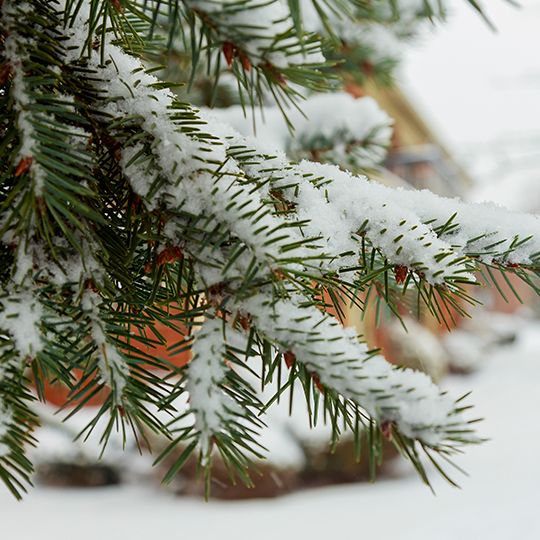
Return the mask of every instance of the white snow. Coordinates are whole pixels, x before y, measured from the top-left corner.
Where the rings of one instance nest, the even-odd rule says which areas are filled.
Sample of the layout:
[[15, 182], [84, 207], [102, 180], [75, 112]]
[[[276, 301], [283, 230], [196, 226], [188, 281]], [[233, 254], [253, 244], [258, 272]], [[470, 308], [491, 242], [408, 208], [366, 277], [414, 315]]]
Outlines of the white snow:
[[12, 338], [16, 347], [22, 358], [31, 357], [38, 353], [41, 349], [43, 345], [41, 338], [41, 331], [40, 327], [43, 316], [43, 309], [37, 298], [30, 291], [25, 290], [18, 292], [11, 291], [9, 295], [0, 299], [0, 307], [3, 309], [0, 312], [0, 330], [8, 333]]
[[[461, 246], [464, 253], [471, 254], [479, 253], [479, 259], [489, 263], [495, 261], [506, 263], [526, 264], [531, 262], [531, 257], [540, 252], [540, 219], [538, 215], [513, 212], [493, 203], [465, 203], [460, 200], [436, 196], [428, 190], [407, 190], [405, 198], [401, 196], [402, 188], [392, 190], [385, 188], [389, 197], [401, 202], [403, 206], [411, 210], [425, 222], [430, 221], [433, 227], [442, 226], [455, 214], [456, 229], [450, 229], [439, 237], [454, 245]], [[517, 238], [522, 242], [519, 246], [514, 245]]]
[[36, 487], [20, 504], [5, 490], [0, 489], [0, 515], [4, 537], [26, 540], [38, 537], [48, 540], [69, 538], [75, 533], [80, 540], [94, 540], [103, 536], [104, 531], [113, 531], [116, 536], [133, 540], [153, 538], [218, 538], [225, 540], [275, 540], [277, 536], [321, 540], [329, 538], [349, 538], [359, 534], [366, 538], [410, 540], [509, 540], [537, 540], [540, 536], [540, 516], [538, 512], [538, 493], [540, 429], [535, 413], [540, 408], [540, 364], [537, 353], [540, 342], [540, 324], [520, 321], [521, 333], [516, 346], [498, 350], [480, 372], [471, 377], [450, 379], [446, 385], [456, 394], [473, 388], [479, 414], [487, 419], [481, 425], [482, 434], [490, 438], [489, 442], [469, 450], [458, 462], [470, 473], [470, 477], [458, 477], [462, 490], [455, 489], [442, 482], [436, 482], [436, 497], [427, 489], [411, 471], [406, 478], [380, 480], [375, 485], [363, 484], [339, 486], [297, 493], [279, 499], [205, 503], [201, 500], [175, 497], [159, 489], [157, 484], [127, 485], [103, 489], [71, 490]]
[[293, 34], [285, 39], [281, 37], [293, 28], [293, 22], [291, 18], [289, 9], [285, 0], [245, 0], [241, 2], [234, 0], [190, 0], [186, 2], [190, 7], [206, 13], [211, 18], [215, 15], [214, 25], [222, 35], [234, 42], [236, 37], [241, 36], [240, 44], [251, 60], [255, 59], [259, 63], [266, 61], [279, 68], [285, 68], [296, 65], [319, 64], [326, 62], [318, 43], [304, 47]]
[[122, 392], [126, 384], [126, 380], [129, 375], [129, 368], [126, 361], [121, 355], [118, 350], [107, 337], [100, 314], [99, 306], [102, 300], [98, 294], [90, 290], [86, 290], [82, 296], [81, 305], [90, 322], [91, 336], [97, 348], [98, 364], [101, 379], [112, 391], [116, 401], [120, 404]]
[[194, 335], [194, 342], [192, 348], [192, 359], [189, 363], [186, 386], [189, 393], [189, 404], [194, 413], [195, 421], [195, 427], [201, 432], [200, 445], [204, 460], [211, 448], [211, 436], [223, 430], [226, 417], [230, 417], [228, 410], [235, 409], [235, 402], [218, 386], [225, 377], [227, 369], [225, 363], [226, 343], [226, 333], [235, 331], [231, 329], [226, 329], [222, 320], [218, 318], [207, 318], [197, 330]]
[[390, 421], [395, 422], [399, 430], [408, 437], [417, 438], [430, 445], [436, 446], [447, 442], [457, 430], [461, 430], [463, 439], [475, 441], [476, 437], [461, 414], [455, 413], [456, 405], [451, 397], [442, 393], [426, 374], [406, 369], [398, 370], [378, 355], [370, 356], [367, 345], [360, 343], [353, 328], [343, 328], [337, 319], [324, 314], [316, 308], [301, 307], [301, 300], [272, 303], [263, 295], [251, 297], [241, 304], [242, 309], [251, 314], [260, 331], [281, 346], [283, 350], [293, 352], [298, 360], [306, 365], [310, 371], [318, 375], [322, 384], [337, 390], [340, 394], [354, 401], [380, 422]]

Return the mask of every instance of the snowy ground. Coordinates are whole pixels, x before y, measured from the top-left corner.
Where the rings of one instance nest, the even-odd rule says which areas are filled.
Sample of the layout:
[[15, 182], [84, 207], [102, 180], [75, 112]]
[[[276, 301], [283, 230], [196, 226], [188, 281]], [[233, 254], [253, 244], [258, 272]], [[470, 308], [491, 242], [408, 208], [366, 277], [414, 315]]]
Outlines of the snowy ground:
[[406, 478], [381, 481], [374, 485], [358, 484], [297, 493], [280, 499], [243, 502], [210, 502], [173, 497], [152, 487], [129, 486], [85, 491], [37, 488], [21, 503], [16, 503], [5, 491], [0, 490], [0, 538], [22, 540], [39, 538], [61, 540], [73, 537], [83, 540], [103, 537], [135, 540], [151, 538], [243, 539], [310, 538], [314, 539], [356, 537], [385, 539], [446, 540], [537, 540], [540, 536], [540, 425], [537, 414], [540, 409], [540, 357], [540, 323], [527, 323], [516, 344], [499, 350], [475, 376], [447, 379], [447, 385], [454, 393], [474, 389], [473, 399], [479, 414], [487, 418], [481, 427], [482, 434], [492, 440], [482, 446], [469, 450], [460, 462], [470, 474], [470, 478], [461, 478], [461, 491], [437, 482], [435, 497], [412, 475]]

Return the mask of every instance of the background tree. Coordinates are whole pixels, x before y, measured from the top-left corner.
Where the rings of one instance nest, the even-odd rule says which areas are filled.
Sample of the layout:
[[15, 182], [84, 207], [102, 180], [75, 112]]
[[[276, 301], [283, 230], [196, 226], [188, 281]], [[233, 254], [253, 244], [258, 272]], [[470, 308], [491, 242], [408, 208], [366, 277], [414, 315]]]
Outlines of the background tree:
[[[480, 205], [468, 205], [424, 192], [391, 190], [329, 162], [358, 171], [377, 163], [389, 134], [389, 120], [376, 106], [338, 94], [316, 97], [312, 93], [339, 89], [344, 80], [372, 74], [387, 80], [395, 59], [378, 46], [384, 39], [395, 44], [413, 32], [413, 22], [441, 16], [440, 3], [426, 0], [363, 1], [153, 0], [3, 0], [1, 15], [0, 217], [2, 285], [0, 321], [0, 478], [19, 497], [33, 470], [24, 453], [38, 420], [31, 407], [30, 380], [42, 399], [46, 381], [57, 380], [69, 388], [74, 413], [105, 387], [107, 398], [81, 436], [94, 430], [100, 417], [107, 418], [103, 445], [115, 429], [141, 436], [148, 430], [167, 436], [172, 441], [159, 460], [180, 444], [184, 450], [165, 478], [170, 479], [194, 451], [209, 479], [213, 454], [220, 454], [230, 471], [248, 484], [250, 460], [263, 454], [256, 435], [264, 426], [264, 411], [281, 395], [300, 383], [311, 419], [322, 410], [336, 441], [345, 428], [353, 431], [358, 449], [366, 439], [371, 459], [378, 459], [381, 437], [388, 437], [428, 481], [422, 462], [424, 456], [445, 476], [441, 463], [468, 444], [478, 442], [462, 399], [443, 394], [425, 375], [393, 367], [329, 314], [324, 298], [344, 297], [362, 307], [362, 292], [372, 285], [390, 306], [407, 290], [442, 320], [471, 299], [463, 287], [494, 266], [532, 283], [530, 275], [538, 272], [538, 218]], [[228, 103], [237, 103], [247, 113], [274, 105], [297, 136], [284, 133], [282, 151], [270, 152], [263, 141], [239, 135], [228, 123], [189, 102], [213, 104], [229, 86]], [[171, 326], [179, 335], [172, 354], [191, 349], [192, 361], [179, 369], [151, 350], [164, 343], [156, 324]], [[158, 74], [172, 55], [169, 66], [185, 84], [179, 95]], [[260, 402], [252, 378], [261, 385], [276, 384], [275, 396], [267, 403]], [[298, 116], [304, 104], [317, 130]], [[188, 410], [176, 407], [188, 395]]]

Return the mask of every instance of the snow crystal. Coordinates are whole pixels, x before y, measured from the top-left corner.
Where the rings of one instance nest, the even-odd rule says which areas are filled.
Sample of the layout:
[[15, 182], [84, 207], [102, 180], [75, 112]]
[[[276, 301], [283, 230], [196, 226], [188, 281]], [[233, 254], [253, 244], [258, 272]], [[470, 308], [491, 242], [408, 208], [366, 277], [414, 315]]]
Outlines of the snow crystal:
[[234, 402], [219, 386], [225, 377], [227, 369], [225, 363], [226, 343], [224, 334], [225, 330], [223, 321], [218, 318], [207, 318], [195, 334], [193, 344], [191, 349], [192, 359], [189, 364], [187, 376], [187, 388], [190, 398], [190, 407], [195, 413], [195, 425], [201, 435], [201, 449], [203, 456], [207, 456], [211, 445], [210, 440], [212, 435], [220, 431], [228, 414], [227, 409], [234, 408]]
[[122, 392], [126, 385], [126, 380], [129, 375], [129, 368], [125, 360], [118, 351], [117, 347], [110, 342], [105, 333], [100, 315], [99, 306], [101, 302], [100, 296], [92, 291], [86, 290], [82, 298], [81, 305], [90, 320], [92, 338], [97, 347], [98, 362], [98, 366], [102, 380], [113, 392], [116, 400], [120, 403]]
[[36, 296], [28, 291], [23, 291], [19, 292], [14, 292], [5, 297], [0, 299], [0, 305], [3, 309], [0, 312], [0, 329], [8, 333], [12, 338], [16, 348], [22, 357], [34, 356], [41, 351], [43, 344], [41, 337], [41, 330], [40, 326], [43, 315], [43, 309]]

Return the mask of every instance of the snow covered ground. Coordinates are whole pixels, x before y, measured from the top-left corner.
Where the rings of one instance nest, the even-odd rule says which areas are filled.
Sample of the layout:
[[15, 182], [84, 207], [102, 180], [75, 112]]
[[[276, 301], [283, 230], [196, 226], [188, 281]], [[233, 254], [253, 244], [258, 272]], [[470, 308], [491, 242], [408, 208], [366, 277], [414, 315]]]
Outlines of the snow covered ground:
[[486, 419], [480, 426], [481, 434], [492, 439], [480, 447], [469, 449], [459, 463], [471, 474], [460, 478], [461, 491], [436, 481], [436, 497], [412, 473], [405, 478], [380, 481], [374, 485], [358, 484], [301, 492], [278, 499], [237, 502], [210, 502], [174, 497], [151, 486], [125, 486], [102, 489], [70, 490], [37, 488], [21, 503], [16, 503], [5, 490], [0, 490], [0, 538], [22, 540], [40, 538], [44, 540], [114, 538], [134, 540], [153, 538], [241, 539], [274, 540], [278, 538], [341, 538], [356, 537], [385, 539], [416, 540], [537, 540], [540, 536], [540, 429], [538, 414], [540, 408], [540, 323], [526, 323], [515, 344], [501, 349], [474, 376], [447, 378], [446, 385], [455, 393], [472, 389], [477, 412]]

